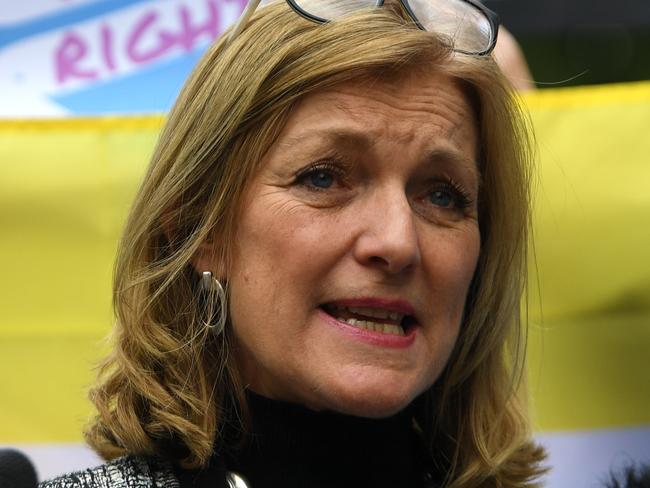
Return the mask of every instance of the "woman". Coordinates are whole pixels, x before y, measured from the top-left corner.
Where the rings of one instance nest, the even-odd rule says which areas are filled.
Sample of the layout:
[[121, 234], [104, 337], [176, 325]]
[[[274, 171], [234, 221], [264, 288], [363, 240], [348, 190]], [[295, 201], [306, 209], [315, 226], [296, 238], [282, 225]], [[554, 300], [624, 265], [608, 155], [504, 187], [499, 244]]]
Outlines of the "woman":
[[[117, 261], [114, 297], [117, 319], [114, 350], [103, 365], [98, 386], [90, 393], [99, 413], [87, 432], [88, 443], [107, 459], [118, 458], [105, 466], [48, 482], [43, 486], [234, 486], [244, 478], [254, 488], [273, 486], [529, 486], [540, 474], [543, 451], [530, 441], [522, 384], [524, 345], [518, 319], [526, 252], [529, 156], [525, 130], [508, 88], [489, 53], [496, 39], [495, 19], [472, 3], [449, 1], [403, 7], [393, 4], [338, 14], [339, 4], [314, 3], [302, 6], [303, 19], [285, 4], [270, 5], [244, 21], [205, 55], [185, 87], [168, 120], [126, 226]], [[332, 23], [312, 22], [331, 14]]]

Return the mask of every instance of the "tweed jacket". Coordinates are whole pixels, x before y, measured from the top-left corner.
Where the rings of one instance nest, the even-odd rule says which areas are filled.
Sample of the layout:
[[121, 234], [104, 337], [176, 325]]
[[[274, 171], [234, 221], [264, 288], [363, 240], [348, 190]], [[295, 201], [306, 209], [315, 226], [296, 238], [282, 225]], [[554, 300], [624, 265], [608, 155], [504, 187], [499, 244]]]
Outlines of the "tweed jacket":
[[40, 483], [38, 488], [180, 488], [180, 484], [170, 464], [160, 460], [136, 456], [124, 456], [97, 467], [71, 473]]
[[214, 456], [206, 468], [198, 470], [175, 469], [170, 462], [156, 458], [132, 455], [128, 455], [108, 462], [97, 467], [67, 474], [42, 482], [38, 488], [184, 488], [188, 487], [197, 488], [247, 488], [247, 484], [237, 474], [227, 471], [223, 458], [219, 456]]

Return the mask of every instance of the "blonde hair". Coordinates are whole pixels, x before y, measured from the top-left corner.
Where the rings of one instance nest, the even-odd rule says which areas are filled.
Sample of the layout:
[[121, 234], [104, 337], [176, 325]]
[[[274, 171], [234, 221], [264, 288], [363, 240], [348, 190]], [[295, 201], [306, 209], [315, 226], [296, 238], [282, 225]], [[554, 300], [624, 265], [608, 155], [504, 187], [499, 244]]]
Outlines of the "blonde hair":
[[345, 81], [392, 76], [414, 68], [449, 74], [461, 82], [476, 109], [479, 124], [482, 184], [479, 207], [482, 250], [467, 302], [465, 318], [454, 352], [442, 376], [426, 394], [417, 423], [430, 445], [432, 458], [447, 475], [447, 486], [526, 487], [540, 475], [543, 450], [531, 443], [523, 385], [524, 330], [519, 323], [519, 303], [524, 284], [529, 205], [530, 152], [525, 124], [510, 90], [492, 59], [455, 55], [437, 36], [417, 29], [399, 9], [386, 7], [362, 12], [339, 21], [321, 25], [304, 20], [280, 3], [260, 10], [230, 46], [221, 41], [210, 48], [189, 79], [169, 117], [125, 227], [116, 264], [114, 290], [116, 321], [113, 351], [100, 366], [98, 384], [89, 394], [99, 413], [86, 431], [87, 441], [106, 459], [129, 453], [161, 456], [189, 467], [204, 466], [212, 454], [229, 403], [246, 412], [238, 371], [229, 353], [231, 338], [229, 325], [221, 336], [210, 334], [204, 324], [210, 314], [198, 293], [199, 277], [190, 262], [202, 243], [213, 239], [226, 270], [231, 260], [242, 196], [264, 155], [277, 137], [294, 103], [305, 95]]

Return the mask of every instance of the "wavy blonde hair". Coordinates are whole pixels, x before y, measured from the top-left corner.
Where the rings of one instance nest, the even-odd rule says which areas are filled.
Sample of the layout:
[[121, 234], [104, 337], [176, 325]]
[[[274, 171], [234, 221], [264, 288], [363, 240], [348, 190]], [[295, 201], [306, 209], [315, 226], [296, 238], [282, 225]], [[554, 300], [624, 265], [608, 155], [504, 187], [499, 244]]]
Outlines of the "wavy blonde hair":
[[482, 184], [479, 207], [482, 248], [456, 347], [443, 374], [425, 396], [417, 423], [431, 447], [431, 456], [447, 476], [446, 486], [518, 487], [531, 485], [540, 474], [544, 451], [531, 442], [523, 386], [524, 329], [519, 323], [520, 299], [525, 282], [531, 155], [526, 126], [510, 89], [492, 59], [455, 55], [436, 35], [418, 30], [399, 8], [387, 7], [362, 12], [339, 21], [321, 25], [302, 19], [282, 4], [262, 8], [230, 46], [222, 40], [211, 47], [188, 80], [167, 121], [125, 227], [116, 263], [114, 289], [115, 322], [113, 351], [100, 366], [97, 386], [89, 394], [98, 412], [85, 434], [90, 445], [106, 459], [129, 453], [161, 456], [188, 467], [205, 466], [219, 440], [226, 405], [231, 402], [247, 411], [237, 369], [230, 353], [230, 324], [222, 336], [211, 335], [203, 323], [210, 314], [198, 292], [199, 278], [191, 263], [202, 243], [213, 240], [226, 271], [231, 261], [242, 197], [263, 156], [278, 136], [294, 103], [306, 95], [351, 79], [377, 79], [415, 69], [449, 74], [460, 82], [474, 105], [479, 126]]

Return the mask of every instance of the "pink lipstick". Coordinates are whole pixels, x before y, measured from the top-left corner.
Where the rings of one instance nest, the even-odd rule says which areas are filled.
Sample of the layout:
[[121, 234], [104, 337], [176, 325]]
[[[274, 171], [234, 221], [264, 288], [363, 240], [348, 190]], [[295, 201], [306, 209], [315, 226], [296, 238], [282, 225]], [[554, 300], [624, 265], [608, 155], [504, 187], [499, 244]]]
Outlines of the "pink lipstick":
[[414, 342], [417, 332], [418, 324], [414, 314], [414, 307], [406, 300], [371, 297], [336, 300], [323, 305], [318, 310], [326, 322], [351, 337], [364, 342], [383, 347], [398, 348], [407, 348]]

